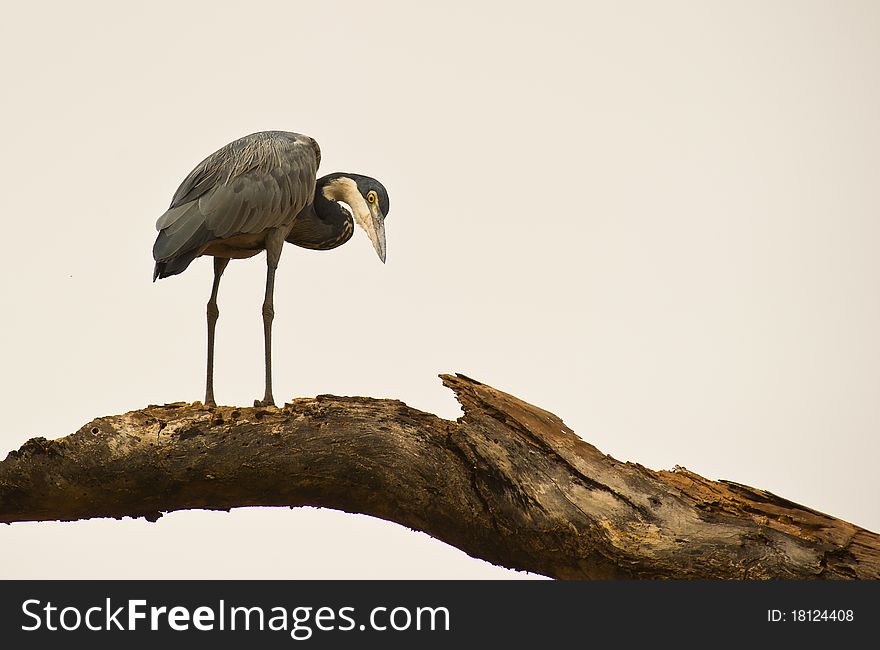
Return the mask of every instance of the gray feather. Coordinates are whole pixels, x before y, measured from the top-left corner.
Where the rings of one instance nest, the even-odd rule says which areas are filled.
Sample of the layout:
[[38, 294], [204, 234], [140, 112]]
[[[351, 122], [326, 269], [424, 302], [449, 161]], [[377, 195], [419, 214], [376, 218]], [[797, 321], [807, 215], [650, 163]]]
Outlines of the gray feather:
[[255, 133], [230, 143], [204, 160], [187, 176], [175, 194], [168, 211], [159, 218], [156, 225], [159, 232], [154, 248], [154, 260], [167, 262], [177, 256], [190, 256], [191, 252], [213, 241], [238, 235], [259, 233], [283, 224], [313, 201], [316, 175], [320, 159], [320, 151], [316, 142], [307, 136], [293, 133], [275, 131]]

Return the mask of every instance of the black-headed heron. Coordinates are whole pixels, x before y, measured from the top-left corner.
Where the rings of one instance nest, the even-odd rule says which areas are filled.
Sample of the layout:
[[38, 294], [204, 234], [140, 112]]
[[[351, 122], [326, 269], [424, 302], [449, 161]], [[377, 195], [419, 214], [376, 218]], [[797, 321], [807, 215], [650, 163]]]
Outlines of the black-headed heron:
[[265, 391], [263, 399], [255, 401], [255, 405], [273, 405], [271, 361], [274, 279], [284, 241], [309, 249], [326, 250], [340, 246], [351, 238], [355, 222], [368, 234], [379, 257], [384, 263], [386, 255], [384, 220], [389, 210], [388, 194], [380, 182], [367, 176], [347, 173], [335, 173], [316, 179], [321, 154], [317, 141], [307, 136], [290, 132], [269, 131], [255, 133], [231, 142], [202, 161], [186, 178], [176, 192], [169, 208], [157, 221], [158, 236], [153, 248], [155, 262], [154, 280], [182, 273], [197, 256], [214, 256], [214, 281], [207, 309], [207, 370], [205, 404], [215, 406], [213, 382], [214, 334], [218, 316], [217, 297], [220, 279], [230, 259], [249, 258], [264, 250], [267, 254], [267, 281], [262, 309], [265, 347]]

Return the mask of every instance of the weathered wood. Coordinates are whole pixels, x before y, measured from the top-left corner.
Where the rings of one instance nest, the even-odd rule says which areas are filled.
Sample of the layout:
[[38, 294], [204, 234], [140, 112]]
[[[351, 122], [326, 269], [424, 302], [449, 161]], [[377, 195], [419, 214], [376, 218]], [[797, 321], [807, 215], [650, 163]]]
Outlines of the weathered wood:
[[465, 414], [456, 423], [413, 409], [396, 400], [326, 396], [297, 400], [280, 408], [207, 408], [199, 404], [170, 404], [97, 419], [59, 440], [31, 439], [0, 463], [0, 522], [133, 516], [156, 520], [165, 512], [192, 508], [225, 509], [241, 506], [319, 506], [372, 515], [418, 529], [493, 563], [561, 578], [880, 578], [880, 535], [759, 490], [727, 481], [713, 482], [686, 470], [653, 471], [635, 463], [620, 462], [580, 439], [557, 416], [464, 376], [443, 375], [443, 382], [455, 392]]

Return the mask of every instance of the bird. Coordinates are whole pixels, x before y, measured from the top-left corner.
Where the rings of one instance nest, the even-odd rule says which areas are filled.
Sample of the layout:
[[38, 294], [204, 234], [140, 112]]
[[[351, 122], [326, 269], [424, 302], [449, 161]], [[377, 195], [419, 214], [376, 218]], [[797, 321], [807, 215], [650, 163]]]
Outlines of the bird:
[[381, 261], [386, 262], [385, 218], [390, 210], [388, 192], [379, 180], [360, 174], [337, 172], [316, 178], [321, 159], [321, 150], [316, 140], [306, 135], [283, 131], [261, 131], [234, 140], [208, 156], [193, 169], [177, 189], [168, 208], [155, 222], [158, 234], [153, 247], [154, 268], [153, 281], [182, 273], [199, 256], [212, 256], [214, 269], [213, 284], [207, 306], [207, 355], [205, 405], [216, 406], [213, 383], [215, 329], [219, 314], [217, 299], [221, 277], [230, 260], [250, 258], [265, 250], [267, 266], [265, 293], [262, 309], [264, 337], [265, 390], [262, 399], [255, 400], [254, 406], [274, 406], [272, 383], [272, 325], [274, 318], [274, 281], [284, 242], [315, 250], [329, 250], [344, 244], [352, 237], [355, 223], [365, 231]]

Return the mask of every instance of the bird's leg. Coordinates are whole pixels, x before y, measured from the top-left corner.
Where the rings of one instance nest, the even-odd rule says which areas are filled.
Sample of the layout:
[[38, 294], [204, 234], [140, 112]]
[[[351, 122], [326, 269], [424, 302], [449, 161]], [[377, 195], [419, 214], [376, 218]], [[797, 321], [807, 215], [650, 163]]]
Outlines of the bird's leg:
[[214, 278], [211, 296], [207, 304], [207, 360], [205, 406], [216, 406], [213, 388], [213, 372], [215, 328], [219, 315], [217, 300], [220, 279], [229, 261], [227, 258], [214, 257]]
[[273, 299], [275, 274], [284, 240], [279, 231], [274, 231], [267, 236], [266, 244], [267, 258], [267, 271], [266, 290], [262, 310], [264, 330], [265, 356], [265, 393], [263, 399], [255, 401], [255, 406], [275, 406], [272, 390], [271, 353], [271, 343], [272, 325], [274, 317], [274, 303]]

